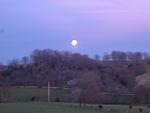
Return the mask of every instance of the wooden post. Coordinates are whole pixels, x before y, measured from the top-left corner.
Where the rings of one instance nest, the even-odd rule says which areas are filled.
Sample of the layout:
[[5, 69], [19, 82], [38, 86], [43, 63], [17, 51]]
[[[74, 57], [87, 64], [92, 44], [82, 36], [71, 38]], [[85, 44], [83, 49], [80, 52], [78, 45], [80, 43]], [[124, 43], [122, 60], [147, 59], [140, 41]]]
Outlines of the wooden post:
[[50, 82], [48, 80], [48, 102], [50, 102]]

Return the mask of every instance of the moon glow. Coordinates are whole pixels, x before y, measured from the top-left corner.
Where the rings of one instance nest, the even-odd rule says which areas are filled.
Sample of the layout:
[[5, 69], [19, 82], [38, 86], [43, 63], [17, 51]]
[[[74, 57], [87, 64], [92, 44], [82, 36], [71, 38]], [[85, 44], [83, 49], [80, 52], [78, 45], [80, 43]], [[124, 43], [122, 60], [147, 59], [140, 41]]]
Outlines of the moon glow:
[[71, 45], [75, 46], [79, 43], [78, 42], [77, 40], [72, 40]]

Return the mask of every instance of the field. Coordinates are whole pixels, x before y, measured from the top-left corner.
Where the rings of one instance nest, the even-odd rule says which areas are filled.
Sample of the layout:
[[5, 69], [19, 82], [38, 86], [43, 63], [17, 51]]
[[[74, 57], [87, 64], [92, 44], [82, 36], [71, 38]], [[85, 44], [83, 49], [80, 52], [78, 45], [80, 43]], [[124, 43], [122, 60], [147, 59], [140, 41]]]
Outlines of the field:
[[98, 106], [94, 105], [95, 106], [90, 105], [86, 107], [82, 108], [80, 108], [76, 105], [66, 104], [58, 103], [60, 104], [52, 103], [54, 104], [42, 103], [7, 103], [3, 104], [0, 104], [0, 113], [140, 113], [139, 110], [139, 108], [142, 108], [142, 113], [150, 113], [150, 108], [149, 108], [145, 106], [142, 107], [138, 106], [132, 108], [134, 109], [130, 110], [129, 110], [128, 106], [112, 105], [107, 105], [103, 107], [105, 108], [98, 108]]
[[[43, 101], [41, 102], [45, 101], [43, 102], [47, 101], [47, 89], [45, 88], [23, 88], [11, 87], [9, 90], [9, 94], [10, 94], [9, 98], [9, 102], [26, 102], [31, 101], [32, 96], [33, 97], [36, 97], [35, 101]], [[51, 89], [51, 98], [54, 100], [56, 98], [64, 99], [65, 97], [66, 95], [67, 97], [67, 91], [62, 89]]]
[[[30, 87], [23, 88], [11, 87], [9, 91], [10, 91], [9, 103], [1, 103], [0, 106], [0, 113], [140, 113], [139, 109], [142, 108], [142, 113], [150, 113], [150, 108], [149, 108], [146, 106], [135, 106], [131, 109], [129, 109], [129, 106], [121, 105], [103, 105], [103, 108], [99, 108], [98, 105], [86, 105], [85, 107], [81, 108], [80, 108], [78, 104], [56, 103], [47, 103], [47, 89], [45, 88], [28, 88]], [[51, 98], [53, 99], [57, 98], [64, 99], [64, 97], [68, 94], [67, 90], [62, 89], [58, 88], [60, 89], [55, 88], [57, 89], [51, 89]], [[31, 102], [31, 99], [34, 95], [36, 98], [35, 102]]]

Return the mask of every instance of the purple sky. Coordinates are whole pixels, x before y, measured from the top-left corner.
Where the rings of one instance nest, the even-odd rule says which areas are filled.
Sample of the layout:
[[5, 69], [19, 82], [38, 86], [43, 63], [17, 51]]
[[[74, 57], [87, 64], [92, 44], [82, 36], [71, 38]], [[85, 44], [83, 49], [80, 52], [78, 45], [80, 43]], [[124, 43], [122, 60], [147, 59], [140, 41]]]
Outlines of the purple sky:
[[[0, 51], [1, 53], [0, 58], [0, 62], [5, 62], [13, 58], [19, 58], [26, 55], [30, 54], [32, 50], [37, 49], [42, 49], [47, 48], [61, 50], [68, 50], [74, 52], [78, 52], [87, 54], [91, 55], [98, 54], [102, 54], [106, 52], [111, 52], [112, 50], [133, 51], [142, 51], [149, 52], [150, 48], [149, 44], [150, 42], [150, 0], [0, 0]], [[72, 39], [76, 39], [79, 41], [79, 45], [74, 48], [70, 46], [70, 42]]]

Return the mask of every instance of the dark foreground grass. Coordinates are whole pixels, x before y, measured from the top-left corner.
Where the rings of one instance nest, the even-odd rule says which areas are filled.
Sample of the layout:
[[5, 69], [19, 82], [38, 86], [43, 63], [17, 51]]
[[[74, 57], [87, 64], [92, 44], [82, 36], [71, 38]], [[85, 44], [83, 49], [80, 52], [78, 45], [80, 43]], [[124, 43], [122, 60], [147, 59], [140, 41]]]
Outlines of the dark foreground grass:
[[140, 113], [139, 110], [140, 107], [141, 109], [142, 107], [143, 111], [142, 113], [150, 113], [150, 109], [148, 107], [144, 107], [138, 106], [135, 107], [131, 110], [129, 110], [128, 106], [120, 106], [110, 105], [104, 106], [104, 109], [99, 109], [96, 105], [94, 106], [89, 106], [84, 108], [80, 108], [76, 105], [66, 104], [56, 104], [40, 103], [6, 103], [4, 104], [0, 104], [0, 113]]
[[[68, 105], [59, 104], [55, 104], [39, 103], [11, 103], [7, 104], [0, 104], [0, 113], [100, 113], [100, 111], [96, 109], [90, 108], [92, 109], [86, 108], [72, 107]], [[106, 112], [101, 112], [104, 113], [108, 113]]]

